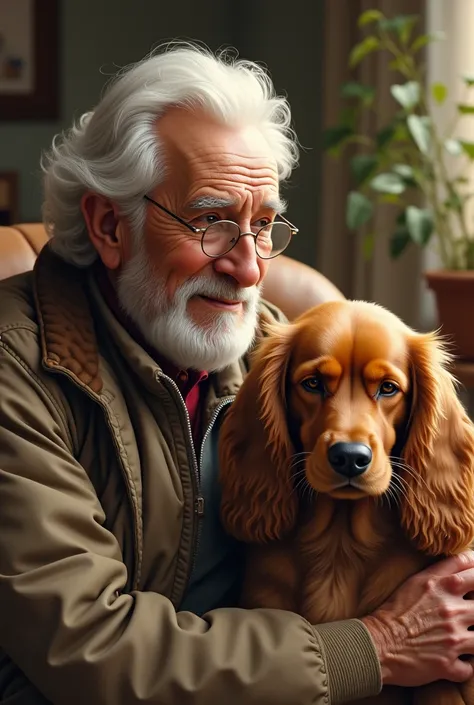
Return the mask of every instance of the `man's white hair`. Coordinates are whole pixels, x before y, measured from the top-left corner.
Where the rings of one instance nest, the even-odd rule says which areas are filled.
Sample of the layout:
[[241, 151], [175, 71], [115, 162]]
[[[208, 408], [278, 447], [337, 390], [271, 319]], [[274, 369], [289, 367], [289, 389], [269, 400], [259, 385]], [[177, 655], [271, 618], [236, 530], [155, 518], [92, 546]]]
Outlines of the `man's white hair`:
[[43, 158], [45, 197], [43, 215], [55, 251], [66, 260], [78, 266], [88, 266], [98, 255], [88, 236], [80, 205], [83, 194], [90, 190], [111, 199], [129, 220], [133, 233], [141, 233], [145, 217], [145, 204], [143, 196], [164, 180], [166, 166], [161, 145], [154, 128], [156, 120], [172, 107], [200, 108], [224, 124], [237, 127], [257, 126], [270, 146], [276, 161], [280, 180], [286, 180], [299, 159], [297, 141], [291, 126], [291, 114], [287, 99], [277, 96], [269, 74], [256, 63], [239, 59], [228, 51], [215, 55], [205, 48], [188, 43], [175, 42], [167, 45], [164, 49], [123, 70], [111, 81], [96, 108], [82, 116], [70, 130], [56, 137], [50, 150]]

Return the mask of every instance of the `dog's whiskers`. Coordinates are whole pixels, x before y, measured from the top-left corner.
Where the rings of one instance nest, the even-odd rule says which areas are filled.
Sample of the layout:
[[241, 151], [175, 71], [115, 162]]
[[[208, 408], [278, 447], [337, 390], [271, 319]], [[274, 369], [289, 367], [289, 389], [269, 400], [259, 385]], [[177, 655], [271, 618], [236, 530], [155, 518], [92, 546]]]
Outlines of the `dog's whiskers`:
[[305, 486], [301, 495], [302, 499], [304, 499], [306, 494], [307, 496], [307, 500], [310, 501], [315, 497], [317, 493], [316, 492], [312, 486], [306, 481]]
[[[306, 476], [306, 458], [312, 454], [306, 451], [302, 451], [294, 454], [291, 458], [290, 469], [293, 481], [293, 487], [290, 496], [295, 492], [299, 492], [301, 498], [304, 498], [305, 494], [308, 494], [310, 500], [315, 491], [308, 482]], [[294, 469], [303, 464], [303, 467], [295, 471]]]
[[302, 487], [303, 489], [304, 487], [303, 492], [305, 491], [308, 484], [306, 477], [306, 476], [303, 475], [295, 482], [292, 490], [290, 496], [294, 494], [292, 493], [298, 492]]
[[389, 461], [391, 462], [392, 466], [398, 469], [403, 470], [412, 477], [414, 481], [422, 485], [424, 485], [424, 489], [432, 495], [434, 494], [432, 489], [428, 485], [425, 479], [416, 472], [414, 468], [406, 463], [402, 458], [395, 456], [389, 456]]
[[311, 452], [309, 451], [299, 451], [301, 452], [294, 453], [292, 456], [292, 458], [298, 458], [305, 457], [311, 455]]
[[401, 503], [400, 501], [402, 496], [406, 501], [409, 501], [406, 491], [403, 485], [402, 478], [395, 473], [392, 476], [391, 483], [388, 490], [395, 501], [395, 505], [399, 507]]
[[302, 468], [293, 474], [292, 477], [293, 481], [303, 479], [301, 478], [306, 479], [306, 468]]
[[290, 470], [291, 470], [295, 467], [296, 467], [302, 463], [305, 463], [307, 457], [311, 455], [311, 453], [309, 452], [303, 451], [293, 455], [290, 460]]
[[399, 499], [397, 495], [392, 486], [389, 486], [385, 493], [382, 496], [382, 501], [386, 498], [389, 509], [392, 510], [392, 499], [395, 506], [396, 507], [399, 503]]
[[[389, 489], [392, 488], [392, 492], [397, 491], [408, 505], [414, 509], [414, 506], [412, 500], [412, 496], [416, 501], [417, 499], [416, 493], [412, 490], [411, 493], [411, 497], [408, 493], [407, 488], [407, 482], [405, 478], [404, 478], [395, 471], [394, 471], [392, 475], [392, 481], [391, 485]], [[398, 501], [401, 499], [398, 497]]]
[[304, 458], [300, 459], [302, 460], [297, 460], [291, 463], [290, 468], [290, 470], [293, 470], [293, 468], [297, 468], [300, 465], [306, 466], [306, 459]]
[[[317, 492], [310, 484], [307, 479], [305, 473], [305, 469], [298, 471], [299, 477], [294, 484], [293, 488], [290, 494], [291, 497], [295, 492], [299, 492], [300, 498], [303, 499], [307, 496], [308, 500], [312, 500], [317, 494]], [[295, 479], [296, 475], [292, 478]]]

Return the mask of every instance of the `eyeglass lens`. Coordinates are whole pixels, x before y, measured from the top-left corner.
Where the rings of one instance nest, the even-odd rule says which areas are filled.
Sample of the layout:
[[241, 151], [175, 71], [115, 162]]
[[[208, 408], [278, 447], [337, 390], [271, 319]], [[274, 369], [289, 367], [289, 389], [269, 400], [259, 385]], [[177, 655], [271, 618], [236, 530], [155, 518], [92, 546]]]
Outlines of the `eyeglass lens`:
[[[231, 221], [219, 221], [211, 225], [206, 230], [202, 242], [203, 251], [210, 257], [217, 257], [227, 253], [233, 248], [239, 238], [240, 230], [238, 225]], [[256, 231], [256, 240], [255, 242], [257, 254], [264, 259], [268, 259], [276, 256], [285, 250], [291, 239], [291, 229], [286, 223], [278, 222], [274, 222]]]

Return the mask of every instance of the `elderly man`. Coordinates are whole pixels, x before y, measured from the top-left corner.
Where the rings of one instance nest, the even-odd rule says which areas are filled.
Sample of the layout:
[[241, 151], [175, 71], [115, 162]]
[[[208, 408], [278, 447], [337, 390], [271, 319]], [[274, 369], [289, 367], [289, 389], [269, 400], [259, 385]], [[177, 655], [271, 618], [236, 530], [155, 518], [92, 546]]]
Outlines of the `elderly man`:
[[222, 417], [238, 389], [247, 367], [246, 356], [263, 321], [279, 313], [258, 299], [269, 261], [284, 251], [297, 229], [286, 218], [279, 188], [298, 160], [287, 101], [275, 95], [269, 78], [258, 66], [178, 44], [132, 67], [112, 82], [97, 108], [54, 143], [45, 161], [45, 215], [52, 239], [39, 258], [34, 272], [7, 280], [0, 287], [0, 601], [0, 700], [17, 704], [158, 705], [196, 704], [281, 705], [337, 704], [378, 693], [381, 684], [415, 685], [443, 678], [461, 681], [472, 675], [472, 667], [457, 657], [474, 651], [474, 606], [462, 596], [474, 588], [474, 561], [471, 554], [451, 559], [409, 580], [381, 610], [365, 619], [311, 626], [294, 613], [237, 609], [241, 549], [221, 531], [215, 447]]

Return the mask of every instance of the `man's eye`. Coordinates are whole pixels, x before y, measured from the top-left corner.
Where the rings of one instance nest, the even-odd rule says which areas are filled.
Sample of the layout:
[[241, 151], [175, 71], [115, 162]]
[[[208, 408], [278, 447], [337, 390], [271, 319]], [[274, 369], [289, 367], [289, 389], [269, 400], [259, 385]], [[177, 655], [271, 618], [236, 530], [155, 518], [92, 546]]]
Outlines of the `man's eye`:
[[388, 381], [383, 381], [379, 387], [377, 396], [391, 397], [395, 395], [399, 392], [399, 388], [394, 382]]
[[308, 377], [301, 382], [301, 386], [307, 391], [314, 394], [325, 394], [326, 390], [322, 381], [319, 377]]
[[222, 219], [216, 214], [211, 213], [205, 214], [199, 216], [193, 220], [193, 224], [197, 227], [206, 227], [217, 222]]
[[203, 221], [208, 225], [212, 224], [222, 219], [217, 215], [215, 214], [207, 214], [203, 216]]
[[252, 225], [256, 228], [260, 228], [264, 227], [268, 225], [272, 222], [269, 218], [262, 218], [260, 219], [259, 219]]

